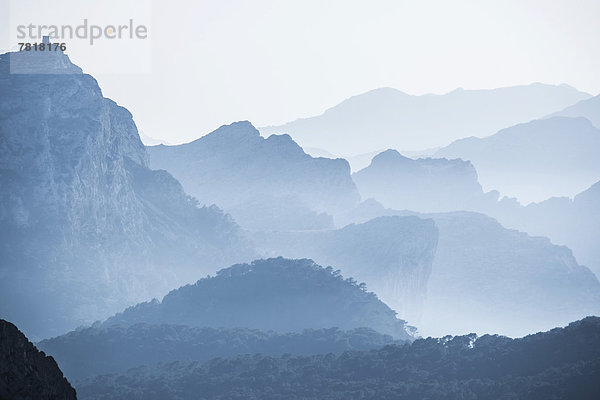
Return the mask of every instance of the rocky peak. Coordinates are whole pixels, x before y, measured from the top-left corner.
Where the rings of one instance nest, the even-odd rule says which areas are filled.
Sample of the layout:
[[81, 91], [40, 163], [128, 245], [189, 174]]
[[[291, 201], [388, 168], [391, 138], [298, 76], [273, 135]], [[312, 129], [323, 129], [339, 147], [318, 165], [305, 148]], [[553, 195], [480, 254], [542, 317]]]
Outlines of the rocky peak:
[[66, 379], [53, 358], [39, 351], [16, 326], [7, 321], [0, 319], [0, 399], [32, 399], [47, 400], [56, 399], [67, 400], [76, 399], [76, 392]]

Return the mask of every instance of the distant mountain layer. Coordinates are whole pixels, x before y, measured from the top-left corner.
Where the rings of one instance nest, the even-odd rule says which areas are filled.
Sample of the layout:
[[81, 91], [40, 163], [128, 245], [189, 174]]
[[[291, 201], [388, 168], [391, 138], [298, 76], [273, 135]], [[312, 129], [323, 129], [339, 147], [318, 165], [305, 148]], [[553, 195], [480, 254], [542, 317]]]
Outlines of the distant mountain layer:
[[304, 355], [339, 353], [349, 350], [367, 350], [402, 342], [367, 328], [359, 328], [349, 331], [342, 331], [337, 328], [306, 330], [296, 333], [275, 333], [243, 328], [220, 328], [192, 327], [180, 325], [159, 325], [138, 324], [127, 327], [115, 325], [108, 327], [92, 327], [72, 332], [65, 335], [38, 343], [38, 347], [54, 357], [60, 364], [66, 376], [72, 381], [109, 373], [122, 373], [134, 367], [185, 360], [204, 362], [217, 357], [233, 357], [238, 355], [259, 353], [267, 355], [281, 355], [285, 354]]
[[582, 100], [575, 104], [568, 107], [561, 111], [552, 114], [548, 117], [560, 116], [567, 117], [583, 117], [587, 119], [592, 122], [596, 128], [600, 129], [600, 95], [596, 96], [588, 99]]
[[516, 205], [500, 207], [494, 210], [490, 210], [490, 214], [495, 216], [506, 226], [529, 232], [535, 235], [541, 235], [549, 237], [554, 243], [568, 246], [574, 253], [579, 263], [588, 267], [600, 277], [600, 180], [584, 191], [578, 194], [572, 199], [565, 197], [556, 197], [537, 203], [529, 204], [526, 208]]
[[[421, 333], [427, 335], [459, 334], [471, 332], [495, 332], [512, 336], [519, 336], [551, 328], [585, 316], [600, 314], [600, 282], [588, 268], [579, 265], [568, 248], [552, 244], [550, 240], [505, 228], [492, 218], [473, 212], [451, 212], [453, 213], [417, 214], [422, 218], [431, 218], [439, 232], [439, 238], [431, 269], [427, 276], [420, 284], [425, 293], [420, 320], [409, 319], [409, 323], [418, 327]], [[358, 223], [383, 215], [406, 215], [412, 213], [387, 209], [370, 200], [345, 217]], [[381, 226], [378, 232], [380, 238], [394, 236], [394, 232]], [[315, 233], [313, 243], [328, 254], [321, 238]], [[273, 240], [273, 245], [280, 246], [282, 255], [289, 256], [285, 246]], [[305, 246], [305, 254], [313, 258], [314, 247]], [[293, 237], [288, 246], [302, 242]], [[382, 249], [378, 254], [395, 254]], [[384, 292], [376, 289], [388, 303]], [[377, 265], [378, 257], [374, 257], [373, 265]], [[353, 272], [353, 276], [360, 277], [359, 272]], [[370, 271], [366, 263], [365, 271]], [[334, 248], [330, 253], [335, 254]]]
[[435, 153], [435, 157], [458, 158], [471, 161], [477, 170], [481, 183], [484, 187], [496, 189], [505, 194], [519, 198], [522, 202], [541, 201], [550, 197], [560, 195], [571, 196], [585, 189], [600, 179], [600, 158], [597, 153], [600, 148], [600, 130], [592, 125], [589, 120], [582, 118], [553, 117], [529, 122], [504, 129], [489, 137], [461, 139]]
[[526, 86], [519, 86], [488, 90], [468, 90], [458, 89], [444, 95], [431, 95], [413, 96], [391, 88], [376, 89], [350, 98], [327, 110], [322, 115], [293, 121], [284, 125], [259, 128], [263, 135], [288, 133], [302, 146], [321, 148], [335, 154], [350, 156], [387, 148], [417, 150], [446, 145], [458, 139], [470, 136], [480, 137], [490, 135], [503, 128], [546, 116], [591, 96], [566, 85], [555, 86], [536, 83]]
[[300, 332], [306, 329], [316, 329], [336, 327], [345, 330], [367, 327], [402, 340], [412, 340], [411, 331], [404, 321], [396, 318], [395, 312], [379, 300], [376, 295], [367, 291], [350, 278], [344, 279], [330, 267], [324, 268], [309, 260], [289, 260], [281, 258], [254, 261], [250, 264], [239, 264], [219, 271], [215, 276], [202, 279], [193, 285], [188, 285], [172, 291], [163, 298], [162, 302], [154, 301], [131, 307], [105, 321], [104, 326], [118, 325], [129, 326], [139, 323], [160, 324], [175, 324], [193, 326], [235, 328], [241, 327], [279, 332]]
[[390, 216], [375, 219], [361, 224], [349, 225], [341, 229], [315, 232], [278, 232], [254, 234], [251, 239], [256, 247], [265, 256], [281, 255], [289, 258], [308, 257], [323, 265], [330, 265], [340, 269], [343, 275], [352, 277], [366, 284], [368, 289], [373, 291], [402, 318], [412, 324], [418, 322], [422, 313], [423, 303], [427, 295], [427, 286], [438, 241], [438, 232], [432, 220], [413, 217]]
[[339, 356], [323, 355], [308, 357], [275, 357], [250, 355], [229, 359], [217, 359], [204, 364], [183, 362], [134, 369], [125, 374], [103, 376], [78, 383], [78, 391], [82, 399], [122, 399], [141, 398], [149, 400], [171, 398], [186, 400], [199, 398], [222, 399], [244, 398], [253, 399], [303, 399], [307, 400], [328, 399], [471, 399], [492, 400], [510, 398], [519, 399], [596, 400], [600, 391], [600, 318], [590, 317], [567, 326], [518, 339], [487, 335], [479, 337], [475, 335], [422, 339], [405, 346], [388, 346], [376, 351], [346, 352]]
[[76, 392], [65, 378], [53, 358], [46, 355], [38, 350], [19, 330], [16, 326], [7, 321], [0, 319], [0, 399], [23, 400], [28, 399], [51, 400], [55, 399], [66, 400], [76, 400]]
[[470, 209], [482, 201], [483, 193], [481, 186], [478, 181], [477, 173], [470, 162], [457, 159], [452, 160], [427, 158], [414, 160], [403, 156], [395, 150], [387, 150], [374, 157], [369, 166], [353, 174], [352, 177], [358, 188], [362, 197], [366, 199], [374, 198], [388, 208], [403, 209], [425, 212], [438, 212]]
[[153, 169], [166, 169], [182, 182], [185, 189], [203, 204], [217, 204], [231, 214], [242, 226], [252, 229], [302, 230], [327, 228], [332, 226], [331, 218], [323, 213], [332, 214], [354, 207], [358, 202], [359, 196], [350, 176], [350, 167], [344, 159], [311, 158], [287, 135], [273, 135], [266, 139], [248, 122], [237, 122], [219, 129], [190, 143], [174, 146], [160, 146], [148, 147], [149, 163]]
[[[44, 53], [25, 52], [0, 55], [0, 230], [0, 316], [13, 320], [32, 338], [55, 335], [108, 316], [126, 306], [165, 293], [172, 288], [197, 279], [226, 265], [251, 258], [252, 253], [243, 242], [237, 225], [216, 207], [200, 208], [183, 190], [180, 184], [165, 171], [153, 171], [148, 168], [145, 151], [130, 112], [103, 96], [95, 78], [85, 74], [61, 52]], [[10, 62], [31, 67], [32, 74], [10, 74]]]

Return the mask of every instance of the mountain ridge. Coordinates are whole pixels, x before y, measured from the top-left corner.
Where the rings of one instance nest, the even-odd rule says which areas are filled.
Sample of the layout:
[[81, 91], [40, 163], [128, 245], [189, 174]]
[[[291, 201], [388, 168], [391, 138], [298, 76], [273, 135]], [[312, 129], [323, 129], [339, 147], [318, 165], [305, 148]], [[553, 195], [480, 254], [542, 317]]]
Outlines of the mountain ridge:
[[393, 148], [415, 150], [446, 145], [459, 138], [472, 135], [480, 137], [492, 134], [498, 130], [518, 123], [540, 118], [591, 96], [570, 87], [536, 84], [485, 90], [455, 90], [442, 95], [433, 94], [417, 96], [407, 94], [392, 88], [375, 89], [349, 98], [328, 109], [319, 115], [296, 120], [283, 125], [262, 127], [260, 131], [264, 135], [279, 133], [289, 133], [300, 145], [324, 149], [334, 154], [341, 154], [347, 157], [384, 148]]

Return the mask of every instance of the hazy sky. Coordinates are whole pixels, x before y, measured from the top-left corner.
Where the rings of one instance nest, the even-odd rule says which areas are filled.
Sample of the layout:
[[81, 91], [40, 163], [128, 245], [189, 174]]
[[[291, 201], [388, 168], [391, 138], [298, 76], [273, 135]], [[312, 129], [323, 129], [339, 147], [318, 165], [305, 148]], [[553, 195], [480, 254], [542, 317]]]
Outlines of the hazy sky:
[[107, 41], [90, 47], [85, 41], [67, 43], [71, 59], [97, 78], [105, 94], [130, 110], [139, 127], [147, 134], [174, 143], [192, 140], [226, 123], [247, 118], [257, 126], [283, 123], [297, 118], [319, 114], [347, 97], [378, 87], [390, 86], [412, 94], [444, 93], [458, 87], [477, 89], [540, 82], [555, 84], [566, 83], [593, 94], [600, 93], [600, 0], [490, 1], [287, 1], [283, 0], [229, 1], [100, 1], [78, 0], [62, 1], [0, 0], [0, 48], [8, 50], [16, 41], [15, 25], [30, 21], [37, 24], [52, 24], [59, 20], [121, 22], [133, 18], [148, 26], [148, 40], [136, 42], [134, 50]]

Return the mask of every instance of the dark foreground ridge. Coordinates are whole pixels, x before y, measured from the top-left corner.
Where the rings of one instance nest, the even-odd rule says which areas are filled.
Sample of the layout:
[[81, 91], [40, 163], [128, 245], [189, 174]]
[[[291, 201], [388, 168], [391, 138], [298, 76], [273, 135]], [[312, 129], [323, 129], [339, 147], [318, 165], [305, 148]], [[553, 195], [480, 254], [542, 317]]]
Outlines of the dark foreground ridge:
[[107, 375], [78, 383], [78, 390], [82, 399], [140, 399], [149, 400], [170, 398], [185, 399], [387, 399], [534, 399], [597, 399], [600, 392], [600, 317], [589, 317], [565, 327], [517, 339], [491, 335], [482, 336], [470, 335], [452, 337], [420, 339], [411, 344], [386, 346], [379, 350], [346, 352], [339, 356], [331, 354], [307, 357], [248, 355], [230, 359], [215, 359], [205, 364], [180, 362], [133, 369], [124, 375]]
[[47, 399], [60, 400], [76, 399], [76, 392], [63, 375], [53, 358], [46, 355], [38, 350], [19, 330], [15, 325], [0, 318], [0, 399], [22, 400], [43, 400]]

